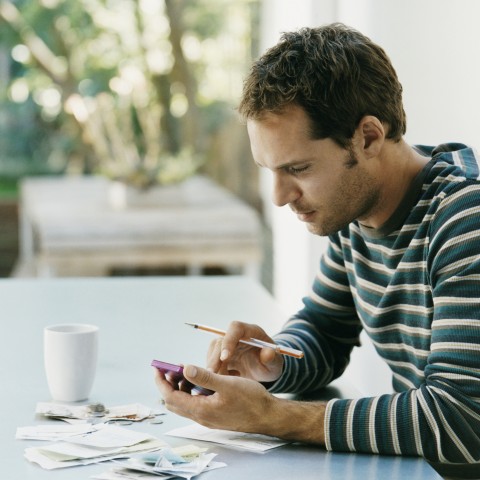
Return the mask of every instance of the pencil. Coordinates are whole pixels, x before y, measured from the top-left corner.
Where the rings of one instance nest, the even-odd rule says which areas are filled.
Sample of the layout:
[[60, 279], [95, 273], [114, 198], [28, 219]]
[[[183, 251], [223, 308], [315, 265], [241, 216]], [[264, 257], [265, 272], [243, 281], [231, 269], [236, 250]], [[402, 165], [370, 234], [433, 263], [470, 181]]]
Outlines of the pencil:
[[[263, 341], [255, 338], [248, 339], [250, 340], [245, 340], [241, 339], [240, 342], [241, 343], [259, 348], [267, 347], [273, 349], [277, 353], [284, 355], [291, 356], [297, 358], [303, 358], [304, 354], [302, 351], [268, 342]], [[223, 336], [226, 334], [226, 331], [216, 328], [200, 324], [196, 324], [190, 323], [185, 322], [185, 324], [190, 326], [196, 329], [201, 330]]]

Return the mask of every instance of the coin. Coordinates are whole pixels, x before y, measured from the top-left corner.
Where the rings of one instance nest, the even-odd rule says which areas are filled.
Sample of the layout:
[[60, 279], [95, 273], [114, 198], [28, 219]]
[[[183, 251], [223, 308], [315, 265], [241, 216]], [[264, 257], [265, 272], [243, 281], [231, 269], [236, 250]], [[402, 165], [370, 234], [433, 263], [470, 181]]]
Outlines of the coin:
[[148, 423], [152, 424], [163, 424], [163, 420], [157, 416]]

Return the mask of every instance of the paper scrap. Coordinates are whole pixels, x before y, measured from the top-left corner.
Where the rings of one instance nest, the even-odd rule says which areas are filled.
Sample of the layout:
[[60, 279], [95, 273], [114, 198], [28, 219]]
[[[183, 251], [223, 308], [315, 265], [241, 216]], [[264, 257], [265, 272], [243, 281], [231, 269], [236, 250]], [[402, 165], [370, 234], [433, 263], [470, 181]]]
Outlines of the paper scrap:
[[195, 423], [172, 430], [166, 433], [166, 435], [199, 440], [211, 442], [229, 446], [233, 446], [250, 450], [262, 452], [290, 443], [290, 442], [273, 437], [263, 435], [224, 430], [211, 429]]
[[166, 413], [166, 411], [154, 410], [144, 405], [138, 403], [116, 406], [110, 406], [104, 407], [104, 412], [92, 413], [88, 405], [74, 405], [57, 403], [39, 402], [36, 407], [36, 413], [49, 418], [59, 419], [69, 423], [87, 422], [93, 420], [97, 422], [104, 422], [122, 419], [133, 421], [140, 421], [154, 416]]
[[47, 470], [51, 470], [68, 467], [86, 465], [103, 462], [111, 460], [130, 457], [128, 456], [139, 451], [153, 451], [161, 448], [164, 444], [164, 442], [157, 440], [153, 440], [140, 445], [142, 446], [126, 447], [122, 451], [115, 454], [104, 455], [100, 455], [90, 458], [80, 458], [68, 461], [66, 460], [54, 460], [43, 454], [39, 448], [27, 448], [24, 455], [26, 459], [34, 463]]
[[191, 445], [173, 448], [166, 447], [147, 455], [138, 455], [121, 462], [116, 462], [118, 465], [109, 471], [92, 478], [103, 479], [128, 479], [151, 478], [160, 476], [163, 478], [176, 478], [180, 477], [188, 480], [202, 472], [226, 466], [226, 463], [213, 461], [216, 456], [216, 453], [205, 453], [205, 449]]
[[54, 469], [100, 462], [117, 458], [123, 458], [139, 452], [151, 452], [166, 446], [166, 443], [148, 434], [137, 432], [120, 427], [104, 424], [97, 424], [92, 432], [66, 438], [61, 441], [37, 447], [32, 447], [25, 449], [25, 457], [30, 461], [38, 464], [43, 468], [50, 470]]
[[[141, 471], [131, 470], [120, 467], [115, 467], [108, 471], [91, 477], [92, 479], [101, 480], [158, 480], [160, 477], [162, 480], [179, 479], [178, 475], [174, 475], [151, 473]], [[201, 473], [227, 466], [225, 463], [212, 461]], [[186, 478], [193, 478], [193, 476], [183, 477]]]
[[33, 440], [56, 441], [77, 435], [89, 433], [95, 430], [94, 426], [90, 424], [73, 424], [75, 425], [60, 423], [54, 423], [52, 424], [18, 427], [17, 429], [15, 438], [21, 440]]
[[91, 447], [103, 448], [128, 447], [154, 438], [153, 436], [145, 433], [135, 431], [117, 426], [105, 424], [95, 426], [98, 428], [93, 432], [69, 438], [68, 442], [80, 445], [93, 446]]

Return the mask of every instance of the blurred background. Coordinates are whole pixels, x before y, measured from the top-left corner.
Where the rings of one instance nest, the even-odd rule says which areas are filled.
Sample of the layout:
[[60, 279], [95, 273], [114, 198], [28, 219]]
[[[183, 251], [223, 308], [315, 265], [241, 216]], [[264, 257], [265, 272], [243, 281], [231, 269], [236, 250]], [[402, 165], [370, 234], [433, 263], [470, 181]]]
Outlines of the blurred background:
[[16, 213], [19, 197], [19, 180], [28, 176], [103, 175], [111, 179], [122, 180], [140, 189], [146, 189], [156, 184], [170, 184], [180, 182], [199, 171], [207, 175], [240, 197], [257, 210], [261, 209], [256, 167], [251, 160], [245, 131], [236, 118], [235, 107], [241, 91], [243, 78], [253, 57], [258, 53], [259, 1], [191, 0], [80, 0], [22, 0], [0, 2], [0, 168], [1, 226], [0, 275], [11, 275], [17, 260]]
[[[251, 158], [245, 127], [239, 123], [235, 110], [249, 63], [277, 41], [282, 31], [340, 21], [357, 28], [385, 48], [404, 87], [408, 142], [433, 145], [454, 140], [479, 147], [480, 139], [480, 89], [477, 82], [480, 77], [480, 2], [476, 0], [291, 0], [1, 0], [0, 5], [0, 276], [39, 276], [37, 272], [22, 265], [22, 238], [25, 234], [25, 211], [33, 211], [43, 198], [23, 195], [22, 182], [28, 178], [103, 178], [107, 182], [122, 182], [144, 192], [160, 185], [179, 185], [199, 175], [234, 197], [226, 197], [213, 190], [214, 203], [244, 208], [234, 223], [258, 238], [258, 251], [249, 251], [258, 269], [255, 276], [272, 293], [286, 313], [296, 310], [308, 291], [326, 240], [311, 236], [286, 208], [271, 208], [269, 172], [258, 171]], [[43, 215], [44, 230], [29, 224], [32, 250], [38, 249], [45, 232], [53, 225]], [[352, 381], [362, 382], [361, 361], [351, 374]], [[207, 202], [210, 197], [197, 189], [193, 203]], [[57, 200], [68, 211], [68, 187]], [[387, 372], [377, 374], [383, 392]], [[146, 274], [138, 269], [127, 269], [119, 274]], [[208, 273], [208, 269], [186, 269], [186, 273]], [[78, 203], [88, 203], [88, 195], [79, 194]], [[156, 269], [146, 273], [161, 274], [172, 273]], [[230, 273], [214, 267], [211, 273]], [[100, 208], [91, 203], [92, 215]], [[246, 232], [235, 230], [237, 238]]]

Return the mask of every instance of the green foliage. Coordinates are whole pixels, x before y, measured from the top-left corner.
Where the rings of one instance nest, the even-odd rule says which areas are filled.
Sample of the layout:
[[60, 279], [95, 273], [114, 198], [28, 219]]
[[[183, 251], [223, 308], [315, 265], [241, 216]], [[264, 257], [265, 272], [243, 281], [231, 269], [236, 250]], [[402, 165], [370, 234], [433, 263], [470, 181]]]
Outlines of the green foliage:
[[222, 27], [224, 24], [224, 11], [225, 1], [211, 0], [200, 0], [193, 2], [188, 2], [185, 7], [184, 16], [185, 27], [200, 39], [203, 40], [217, 37], [222, 31]]
[[[223, 52], [223, 40], [229, 29], [228, 21], [242, 11], [246, 32], [250, 29], [251, 0], [233, 2], [228, 0], [15, 0], [4, 0], [0, 5], [0, 59], [7, 54], [9, 67], [7, 83], [0, 78], [0, 120], [3, 126], [0, 135], [0, 177], [20, 176], [29, 173], [61, 173], [67, 170], [104, 173], [125, 179], [144, 171], [146, 185], [160, 172], [175, 172], [189, 174], [202, 163], [201, 159], [208, 146], [208, 140], [233, 112], [234, 95], [225, 85], [228, 76], [239, 76], [249, 58]], [[212, 42], [219, 45], [219, 54], [213, 57], [229, 56], [228, 62], [237, 61], [238, 70], [212, 65]], [[184, 39], [189, 39], [190, 50], [185, 50]], [[244, 38], [245, 51], [249, 51], [248, 39]], [[163, 176], [174, 181], [173, 173]], [[186, 159], [186, 152], [191, 152], [192, 158]], [[212, 82], [219, 82], [219, 87], [212, 87]], [[178, 163], [171, 169], [172, 160]]]
[[51, 153], [56, 151], [71, 152], [74, 147], [74, 143], [70, 137], [62, 132], [58, 125], [45, 123], [38, 116], [38, 111], [33, 101], [28, 101], [21, 104], [6, 102], [1, 103], [0, 107], [6, 119], [3, 123], [3, 127], [0, 131], [0, 149], [1, 153], [0, 164], [0, 178], [7, 180], [15, 179], [28, 174], [50, 174], [63, 173], [65, 166], [62, 162], [55, 162], [55, 156]]

